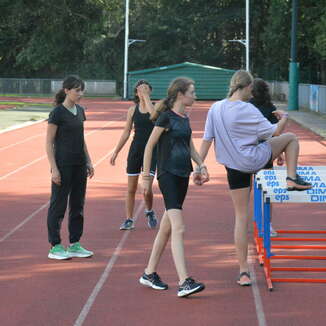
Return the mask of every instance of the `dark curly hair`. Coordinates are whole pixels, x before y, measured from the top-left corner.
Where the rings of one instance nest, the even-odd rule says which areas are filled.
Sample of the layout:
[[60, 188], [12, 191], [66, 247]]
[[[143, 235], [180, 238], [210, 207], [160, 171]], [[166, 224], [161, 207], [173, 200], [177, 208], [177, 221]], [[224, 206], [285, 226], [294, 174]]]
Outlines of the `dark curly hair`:
[[137, 87], [143, 84], [144, 84], [148, 85], [151, 91], [152, 91], [152, 87], [150, 83], [147, 81], [143, 79], [137, 81], [134, 87], [134, 100], [133, 98], [134, 103], [139, 104], [140, 100], [137, 94]]
[[254, 102], [260, 105], [268, 106], [271, 105], [271, 97], [269, 87], [267, 83], [263, 79], [259, 78], [255, 78], [253, 82], [253, 86], [252, 93]]

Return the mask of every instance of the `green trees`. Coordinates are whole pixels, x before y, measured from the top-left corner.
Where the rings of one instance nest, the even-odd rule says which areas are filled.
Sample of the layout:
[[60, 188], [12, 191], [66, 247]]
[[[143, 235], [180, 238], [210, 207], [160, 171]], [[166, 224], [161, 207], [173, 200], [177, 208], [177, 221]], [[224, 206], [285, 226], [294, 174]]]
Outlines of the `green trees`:
[[[121, 83], [123, 68], [124, 42], [124, 20], [125, 0], [58, 0], [54, 1], [40, 0], [1, 0], [0, 33], [0, 71], [2, 76], [37, 77], [62, 77], [69, 73], [77, 73], [86, 78], [114, 79]], [[136, 43], [129, 47], [129, 71], [179, 63], [186, 61], [211, 65], [232, 69], [238, 69], [245, 66], [245, 49], [241, 44], [228, 42], [231, 39], [245, 39], [245, 0], [130, 0], [130, 38], [145, 39], [147, 43]], [[290, 51], [291, 0], [250, 0], [251, 37], [250, 42], [250, 60], [252, 72], [265, 78], [287, 80]], [[298, 32], [298, 59], [300, 63], [301, 81], [318, 83], [326, 81], [326, 16], [323, 1], [307, 0], [300, 2]]]

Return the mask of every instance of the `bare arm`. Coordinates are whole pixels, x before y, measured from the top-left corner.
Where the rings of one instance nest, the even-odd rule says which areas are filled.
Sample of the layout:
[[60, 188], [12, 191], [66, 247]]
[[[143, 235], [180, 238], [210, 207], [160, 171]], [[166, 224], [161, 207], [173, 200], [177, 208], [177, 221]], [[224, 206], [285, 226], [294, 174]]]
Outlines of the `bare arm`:
[[57, 166], [54, 153], [54, 140], [56, 135], [57, 129], [57, 125], [49, 123], [47, 128], [46, 139], [46, 151], [48, 159], [51, 169], [51, 178], [54, 183], [58, 185], [61, 185], [61, 178], [60, 173]]
[[87, 147], [86, 142], [84, 142], [84, 150], [86, 158], [86, 162], [87, 172], [88, 175], [91, 179], [94, 175], [94, 168], [92, 164], [92, 163]]
[[190, 145], [191, 153], [191, 157], [197, 164], [197, 169], [196, 167], [193, 177], [194, 184], [201, 185], [209, 180], [209, 175], [207, 169], [207, 167], [203, 164], [203, 160], [196, 150], [193, 143], [193, 141], [191, 138]]
[[110, 159], [110, 163], [111, 165], [115, 165], [115, 161], [119, 153], [129, 138], [132, 128], [132, 119], [134, 112], [135, 108], [134, 106], [129, 108], [127, 115], [126, 123], [122, 134], [117, 145], [116, 146], [114, 151]]
[[146, 111], [151, 114], [154, 112], [154, 107], [151, 101], [150, 96], [150, 91], [151, 93], [149, 86], [145, 84], [142, 84], [137, 88], [139, 97], [143, 99], [145, 106]]
[[285, 112], [281, 110], [277, 110], [273, 112], [279, 120], [278, 124], [277, 122], [277, 127], [273, 135], [274, 136], [279, 136], [283, 131], [287, 123], [288, 119], [288, 113]]
[[199, 152], [199, 154], [203, 162], [205, 161], [207, 155], [209, 150], [212, 143], [212, 140], [208, 141], [206, 140], [202, 140], [201, 146]]
[[201, 157], [198, 153], [197, 150], [196, 151], [192, 138], [190, 142], [191, 157], [194, 162], [195, 160], [195, 163], [199, 166], [203, 165], [203, 161]]
[[145, 149], [143, 161], [143, 166], [142, 183], [144, 191], [149, 191], [152, 182], [152, 178], [150, 175], [150, 169], [153, 151], [154, 148], [165, 129], [161, 127], [155, 126], [153, 129], [151, 134], [147, 142]]
[[161, 127], [155, 126], [153, 129], [151, 134], [147, 142], [144, 153], [143, 164], [143, 175], [145, 176], [149, 176], [151, 163], [153, 150], [159, 139], [165, 129]]

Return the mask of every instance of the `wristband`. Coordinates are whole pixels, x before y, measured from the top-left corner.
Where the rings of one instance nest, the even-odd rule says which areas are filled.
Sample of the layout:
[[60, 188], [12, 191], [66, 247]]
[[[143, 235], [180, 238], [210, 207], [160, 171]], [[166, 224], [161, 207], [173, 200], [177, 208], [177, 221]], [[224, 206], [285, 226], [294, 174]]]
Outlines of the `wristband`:
[[288, 118], [288, 114], [289, 115], [286, 111], [286, 113], [282, 114], [282, 118]]

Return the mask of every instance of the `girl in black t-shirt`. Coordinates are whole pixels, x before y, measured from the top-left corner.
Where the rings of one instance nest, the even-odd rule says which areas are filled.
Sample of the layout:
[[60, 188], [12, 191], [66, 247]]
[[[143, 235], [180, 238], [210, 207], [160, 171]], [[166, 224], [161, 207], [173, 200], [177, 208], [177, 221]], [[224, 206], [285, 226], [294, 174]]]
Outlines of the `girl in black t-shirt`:
[[[126, 207], [126, 218], [120, 227], [120, 230], [129, 230], [134, 228], [134, 220], [133, 215], [135, 202], [135, 198], [138, 185], [138, 179], [143, 167], [143, 157], [146, 144], [154, 126], [153, 122], [150, 119], [150, 115], [154, 109], [153, 105], [150, 99], [150, 95], [153, 87], [145, 80], [139, 80], [136, 84], [134, 90], [134, 101], [135, 105], [131, 106], [128, 111], [127, 118], [124, 130], [116, 147], [110, 159], [111, 165], [115, 165], [115, 161], [119, 153], [129, 138], [133, 127], [134, 129], [134, 137], [129, 150], [127, 162], [128, 188], [125, 205]], [[150, 185], [146, 191], [144, 191], [145, 211], [148, 226], [153, 229], [157, 226], [157, 221], [155, 213], [152, 209], [153, 201], [152, 183], [155, 175], [156, 165], [156, 155], [154, 155], [151, 164], [149, 182], [150, 180]]]
[[184, 222], [182, 212], [182, 207], [188, 188], [189, 176], [192, 171], [191, 158], [196, 162], [201, 173], [197, 173], [195, 180], [198, 185], [209, 180], [206, 168], [194, 147], [189, 120], [185, 113], [185, 108], [192, 105], [196, 98], [195, 93], [194, 82], [187, 78], [177, 78], [170, 85], [167, 98], [159, 103], [152, 117], [157, 121], [145, 148], [144, 160], [143, 183], [144, 189], [149, 189], [151, 185], [150, 164], [154, 147], [157, 143], [158, 171], [158, 178], [159, 186], [163, 196], [166, 209], [161, 221], [159, 230], [155, 240], [149, 261], [144, 273], [139, 280], [141, 284], [160, 290], [168, 289], [168, 285], [162, 282], [156, 271], [161, 255], [171, 235], [171, 243], [172, 253], [179, 278], [179, 284], [178, 297], [184, 297], [204, 290], [204, 284], [197, 282], [188, 275], [185, 262], [183, 237], [184, 229]]
[[[52, 182], [50, 203], [47, 220], [49, 241], [52, 246], [47, 257], [51, 259], [68, 259], [72, 257], [89, 257], [93, 255], [93, 252], [87, 250], [80, 245], [79, 241], [83, 232], [83, 225], [84, 219], [83, 212], [85, 197], [87, 175], [91, 178], [94, 174], [94, 171], [84, 138], [84, 129], [83, 124], [86, 119], [84, 110], [78, 103], [83, 95], [84, 87], [84, 82], [76, 76], [70, 76], [64, 80], [62, 88], [56, 95], [55, 100], [56, 106], [51, 112], [49, 116], [46, 140], [46, 150], [51, 169], [51, 178]], [[69, 198], [69, 220], [68, 222], [70, 246], [66, 248], [62, 246], [60, 234], [61, 225], [66, 209]]]

